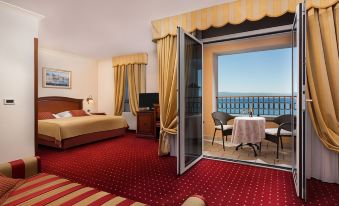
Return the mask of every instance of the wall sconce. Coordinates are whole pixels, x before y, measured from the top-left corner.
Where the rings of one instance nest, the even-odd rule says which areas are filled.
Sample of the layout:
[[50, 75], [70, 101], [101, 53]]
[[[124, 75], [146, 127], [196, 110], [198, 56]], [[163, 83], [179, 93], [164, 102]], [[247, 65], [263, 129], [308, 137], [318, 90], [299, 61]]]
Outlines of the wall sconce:
[[88, 104], [92, 104], [91, 105], [95, 103], [93, 98], [92, 95], [89, 95], [89, 96], [86, 100]]

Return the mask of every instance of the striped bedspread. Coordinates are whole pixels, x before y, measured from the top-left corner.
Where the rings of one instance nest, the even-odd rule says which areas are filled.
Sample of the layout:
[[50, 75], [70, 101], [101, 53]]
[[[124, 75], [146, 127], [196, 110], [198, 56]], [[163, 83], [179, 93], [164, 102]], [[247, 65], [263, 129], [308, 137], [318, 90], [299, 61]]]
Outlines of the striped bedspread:
[[76, 206], [87, 205], [96, 206], [100, 205], [109, 206], [113, 205], [124, 206], [140, 206], [144, 204], [108, 193], [94, 189], [95, 188], [86, 187], [80, 184], [72, 182], [66, 179], [61, 178], [57, 176], [44, 173], [41, 173], [26, 180], [25, 183], [12, 192], [4, 204], [5, 206], [16, 205], [35, 206], [46, 205], [57, 206], [61, 205], [63, 206], [78, 205]]

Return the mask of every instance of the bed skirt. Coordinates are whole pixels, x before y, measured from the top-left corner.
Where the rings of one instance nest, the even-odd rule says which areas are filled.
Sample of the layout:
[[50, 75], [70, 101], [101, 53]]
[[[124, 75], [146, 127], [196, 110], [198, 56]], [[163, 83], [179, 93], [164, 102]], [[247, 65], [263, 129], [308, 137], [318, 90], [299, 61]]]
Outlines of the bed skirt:
[[65, 149], [77, 146], [94, 142], [115, 137], [124, 135], [126, 132], [127, 128], [120, 128], [118, 129], [111, 130], [107, 131], [104, 131], [86, 134], [77, 136], [60, 141], [55, 139], [55, 138], [49, 136], [38, 134], [37, 140], [37, 144], [61, 149]]

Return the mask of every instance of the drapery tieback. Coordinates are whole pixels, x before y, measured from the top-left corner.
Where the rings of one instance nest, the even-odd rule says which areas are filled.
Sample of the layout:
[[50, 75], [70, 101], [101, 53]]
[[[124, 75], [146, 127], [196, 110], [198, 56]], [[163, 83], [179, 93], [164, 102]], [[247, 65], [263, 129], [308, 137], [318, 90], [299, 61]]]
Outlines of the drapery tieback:
[[171, 134], [172, 135], [176, 135], [177, 134], [177, 130], [164, 128], [160, 128], [160, 134], [165, 133]]

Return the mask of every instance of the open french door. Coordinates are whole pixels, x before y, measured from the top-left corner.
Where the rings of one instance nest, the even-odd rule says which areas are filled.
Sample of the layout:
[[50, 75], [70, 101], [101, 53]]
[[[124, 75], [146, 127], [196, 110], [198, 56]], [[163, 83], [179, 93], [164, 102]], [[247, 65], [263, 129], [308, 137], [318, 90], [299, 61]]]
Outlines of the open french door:
[[178, 47], [178, 69], [177, 73], [178, 79], [178, 120], [177, 163], [177, 174], [181, 175], [200, 160], [203, 155], [203, 119], [202, 102], [203, 88], [202, 73], [203, 64], [202, 60], [203, 56], [203, 43], [192, 35], [184, 32], [182, 28], [178, 27], [177, 35]]
[[305, 149], [306, 141], [306, 114], [307, 116], [306, 107], [306, 45], [306, 12], [304, 4], [298, 4], [292, 30], [292, 80], [293, 78], [292, 85], [292, 104], [293, 108], [292, 111], [293, 133], [292, 138], [293, 154], [292, 171], [297, 195], [302, 199], [306, 200], [306, 170], [305, 171], [306, 155]]

